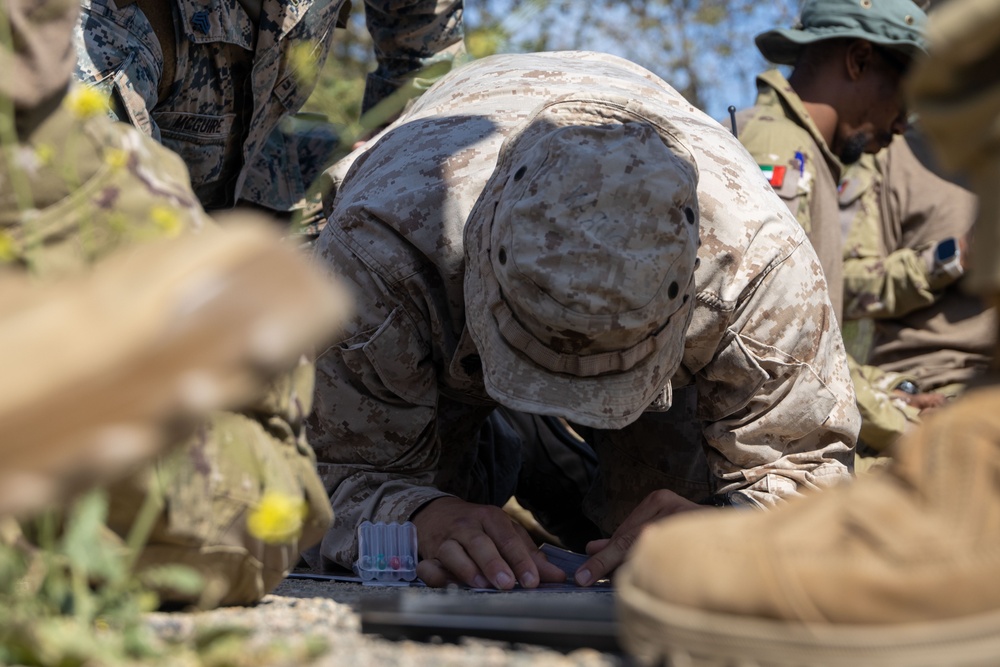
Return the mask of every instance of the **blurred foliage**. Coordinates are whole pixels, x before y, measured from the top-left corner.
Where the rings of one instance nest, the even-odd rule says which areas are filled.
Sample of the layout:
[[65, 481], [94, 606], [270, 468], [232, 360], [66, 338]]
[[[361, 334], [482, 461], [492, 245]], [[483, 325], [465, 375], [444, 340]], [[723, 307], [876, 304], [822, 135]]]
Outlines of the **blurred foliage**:
[[[133, 551], [105, 528], [107, 501], [103, 492], [94, 491], [77, 500], [65, 513], [50, 512], [22, 525], [8, 518], [0, 518], [0, 665], [24, 665], [44, 667], [111, 667], [140, 664], [152, 667], [246, 667], [281, 664], [306, 664], [327, 650], [326, 643], [310, 637], [294, 642], [270, 642], [248, 651], [248, 630], [227, 626], [210, 626], [196, 629], [190, 636], [169, 641], [156, 636], [143, 615], [159, 606], [154, 587], [196, 593], [203, 584], [196, 572], [183, 566], [160, 566], [135, 573]], [[142, 544], [149, 524], [140, 517], [127, 542]]]
[[[104, 525], [107, 509], [106, 498], [98, 491], [80, 498], [63, 516], [50, 512], [22, 527], [9, 519], [2, 519], [0, 539], [0, 664], [69, 666], [91, 664], [115, 665], [155, 657], [160, 649], [141, 621], [141, 613], [157, 608], [158, 599], [138, 577], [133, 576], [128, 551], [120, 541], [110, 535]], [[150, 573], [153, 578], [184, 589], [201, 585], [191, 572], [176, 567]]]
[[333, 44], [328, 59], [320, 71], [315, 89], [303, 108], [303, 112], [324, 114], [339, 129], [357, 121], [360, 116], [366, 73], [374, 68], [374, 59], [372, 41], [365, 27], [362, 2], [354, 2], [348, 28], [335, 30]]

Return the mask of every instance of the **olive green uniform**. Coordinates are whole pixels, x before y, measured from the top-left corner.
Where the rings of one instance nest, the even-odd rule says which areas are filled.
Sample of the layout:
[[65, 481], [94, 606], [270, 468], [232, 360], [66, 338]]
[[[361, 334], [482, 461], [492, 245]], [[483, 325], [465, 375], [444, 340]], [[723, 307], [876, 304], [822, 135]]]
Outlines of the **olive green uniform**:
[[[739, 139], [762, 168], [763, 176], [795, 216], [809, 236], [831, 287], [830, 297], [838, 318], [842, 323], [843, 297], [843, 238], [847, 231], [841, 220], [838, 191], [844, 167], [830, 149], [796, 93], [779, 70], [770, 70], [757, 77], [758, 95], [755, 105], [738, 113], [736, 119]], [[917, 411], [891, 395], [892, 388], [907, 377], [862, 365], [852, 359], [850, 365], [862, 421], [860, 437], [863, 442], [881, 450], [917, 421]]]
[[845, 246], [845, 319], [872, 318], [874, 332], [868, 362], [885, 370], [911, 375], [922, 391], [938, 391], [952, 396], [987, 367], [995, 335], [995, 312], [963, 289], [963, 281], [937, 268], [933, 255], [937, 242], [949, 237], [961, 237], [969, 231], [977, 208], [976, 197], [967, 190], [938, 176], [923, 162], [911, 142], [920, 138], [898, 136], [891, 146], [876, 156], [868, 156], [849, 170], [842, 193], [844, 212], [853, 222]]

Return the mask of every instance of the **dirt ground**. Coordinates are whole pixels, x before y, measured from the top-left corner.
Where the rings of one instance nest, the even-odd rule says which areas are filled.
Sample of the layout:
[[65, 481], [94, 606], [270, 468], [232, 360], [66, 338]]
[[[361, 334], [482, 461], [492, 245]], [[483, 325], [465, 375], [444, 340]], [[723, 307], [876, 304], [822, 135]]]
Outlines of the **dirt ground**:
[[[428, 641], [392, 640], [362, 631], [362, 611], [379, 604], [393, 606], [402, 596], [411, 603], [430, 602], [470, 613], [447, 617], [462, 624], [482, 610], [526, 604], [533, 611], [543, 608], [566, 609], [571, 616], [588, 607], [613, 608], [612, 592], [549, 591], [494, 593], [463, 591], [438, 591], [422, 588], [374, 587], [353, 583], [290, 578], [255, 607], [237, 607], [197, 613], [153, 613], [149, 620], [159, 635], [180, 639], [214, 626], [236, 626], [248, 629], [247, 652], [280, 641], [295, 649], [310, 643], [313, 664], [322, 667], [344, 666], [401, 667], [465, 665], [536, 667], [546, 666], [583, 667], [612, 667], [632, 665], [619, 651], [565, 646], [558, 650], [548, 646], [470, 637], [446, 641], [430, 636]], [[502, 622], [512, 638], [537, 637], [541, 621], [521, 618]], [[249, 664], [301, 664], [304, 652], [293, 650], [281, 656]], [[595, 643], [584, 621], [572, 626], [581, 643]], [[441, 618], [425, 611], [409, 615], [420, 622]], [[523, 623], [526, 633], [519, 633], [517, 623]]]

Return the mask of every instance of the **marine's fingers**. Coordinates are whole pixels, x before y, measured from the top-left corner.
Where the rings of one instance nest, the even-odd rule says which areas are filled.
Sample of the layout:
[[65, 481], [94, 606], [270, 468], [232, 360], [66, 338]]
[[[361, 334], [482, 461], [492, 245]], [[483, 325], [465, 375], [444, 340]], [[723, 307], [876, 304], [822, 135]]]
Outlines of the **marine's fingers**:
[[[456, 539], [449, 539], [442, 543], [436, 554], [440, 566], [457, 580], [469, 586], [476, 588], [489, 588], [493, 585], [484, 574], [485, 570], [477, 562], [467, 546]], [[499, 561], [500, 557], [494, 548], [495, 559]], [[480, 533], [481, 539], [488, 540], [484, 534]]]
[[416, 573], [419, 579], [424, 582], [428, 587], [441, 588], [453, 583], [457, 583], [457, 581], [444, 567], [438, 559], [425, 559], [418, 562], [416, 569]]
[[587, 543], [585, 550], [587, 555], [594, 555], [607, 546], [610, 541], [609, 537], [601, 539], [595, 540]]
[[[506, 514], [501, 514], [488, 523], [484, 523], [484, 528], [502, 557], [504, 562], [509, 565], [509, 570], [516, 574], [517, 581], [525, 588], [535, 588], [541, 581], [538, 568], [533, 557], [537, 552], [537, 548], [524, 528], [510, 520]], [[503, 588], [512, 587], [514, 582], [510, 581], [510, 586], [497, 586]]]
[[605, 577], [615, 570], [624, 560], [626, 555], [636, 541], [643, 527], [640, 526], [632, 530], [621, 531], [612, 538], [605, 547], [593, 555], [578, 569], [574, 577], [577, 584], [581, 586], [587, 586]]
[[539, 551], [535, 551], [532, 557], [538, 570], [541, 583], [560, 583], [566, 581], [566, 574], [562, 569], [548, 561], [544, 554]]

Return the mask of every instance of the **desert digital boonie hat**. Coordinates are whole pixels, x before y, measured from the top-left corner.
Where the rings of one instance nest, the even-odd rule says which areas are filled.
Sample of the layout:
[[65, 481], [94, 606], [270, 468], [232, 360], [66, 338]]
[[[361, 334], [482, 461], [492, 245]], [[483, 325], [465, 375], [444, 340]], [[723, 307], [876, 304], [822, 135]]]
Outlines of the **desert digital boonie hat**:
[[698, 238], [697, 167], [680, 134], [667, 122], [628, 99], [563, 98], [540, 109], [519, 134], [507, 138], [497, 165], [465, 228], [466, 275], [464, 283], [467, 325], [482, 359], [485, 386], [490, 396], [507, 407], [534, 414], [556, 415], [595, 428], [620, 428], [635, 420], [655, 398], [669, 392], [669, 380], [680, 364], [693, 305], [694, 275]]
[[862, 39], [898, 52], [908, 60], [926, 52], [925, 31], [927, 19], [925, 12], [911, 0], [806, 0], [802, 7], [800, 17], [795, 27], [788, 29], [776, 29], [759, 34], [755, 39], [756, 45], [764, 57], [771, 63], [793, 65], [803, 46], [828, 39]]

